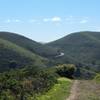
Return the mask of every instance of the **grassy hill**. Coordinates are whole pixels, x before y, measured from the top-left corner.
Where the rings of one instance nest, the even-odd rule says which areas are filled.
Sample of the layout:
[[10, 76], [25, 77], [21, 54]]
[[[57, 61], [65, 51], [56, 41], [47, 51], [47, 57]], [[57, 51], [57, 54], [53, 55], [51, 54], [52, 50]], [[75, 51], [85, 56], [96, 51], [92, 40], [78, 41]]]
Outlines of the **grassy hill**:
[[0, 36], [0, 72], [7, 70], [11, 68], [17, 68], [29, 66], [45, 66], [45, 65], [47, 61], [47, 59], [40, 56], [24, 48], [23, 47], [16, 44], [15, 43], [4, 39]]
[[[92, 65], [94, 66], [95, 64], [95, 68], [98, 70], [99, 69], [100, 71], [100, 67], [98, 67], [100, 64], [100, 32], [93, 32], [86, 31], [82, 32], [79, 32], [73, 33], [62, 38], [58, 40], [48, 43], [47, 45], [58, 48], [61, 51], [65, 54], [64, 56], [59, 58], [58, 56], [57, 60], [62, 62], [65, 63], [65, 62], [78, 63], [84, 64], [88, 66], [92, 66]], [[69, 59], [70, 57], [70, 61]]]
[[[100, 66], [99, 68], [100, 62], [99, 60], [100, 56], [99, 52], [100, 48], [100, 33], [98, 32], [79, 32], [71, 34], [63, 38], [45, 45], [39, 43], [31, 40], [23, 36], [17, 35], [19, 34], [4, 32], [0, 32], [0, 72], [4, 72], [0, 74], [0, 100], [22, 100], [24, 99], [29, 100], [33, 99], [35, 100], [39, 99], [44, 100], [48, 98], [48, 100], [51, 99], [55, 99], [53, 100], [66, 98], [66, 96], [69, 96], [71, 84], [73, 82], [69, 80], [64, 78], [61, 78], [57, 80], [57, 78], [63, 76], [72, 78], [76, 78], [77, 77], [81, 79], [82, 78], [86, 78], [86, 79], [90, 78], [94, 78], [95, 74], [94, 69], [96, 72], [96, 70], [100, 71]], [[48, 63], [52, 63], [52, 62], [56, 64], [61, 64], [57, 66], [53, 67], [45, 67]], [[79, 65], [77, 66], [73, 65], [74, 67], [73, 66], [72, 68], [72, 64], [63, 64], [63, 66], [61, 63], [73, 63]], [[100, 77], [99, 78], [100, 75], [97, 75], [94, 79], [99, 81]], [[57, 95], [60, 95], [60, 98], [57, 98]], [[15, 69], [17, 68], [22, 68], [20, 69]], [[24, 68], [21, 67], [26, 67]], [[13, 69], [11, 70], [8, 69]]]
[[[100, 66], [100, 52], [99, 54], [100, 48], [100, 33], [98, 32], [90, 32], [86, 31], [88, 32], [79, 32], [73, 33], [62, 38], [58, 40], [51, 42], [47, 44], [42, 44], [29, 39], [25, 37], [14, 33], [6, 32], [0, 32], [0, 64], [1, 70], [3, 67], [3, 69], [7, 67], [8, 69], [9, 64], [13, 62], [13, 61], [16, 62], [18, 67], [23, 66], [21, 67], [34, 64], [32, 65], [45, 65], [46, 62], [50, 57], [49, 64], [55, 63], [56, 64], [71, 63], [78, 64], [83, 66], [84, 65], [86, 66], [85, 69], [90, 70], [88, 69], [99, 71], [100, 69], [99, 64]], [[62, 56], [56, 57], [62, 52], [65, 54]], [[51, 60], [52, 58], [52, 61]]]
[[23, 36], [19, 35], [15, 33], [5, 32], [0, 32], [0, 38], [1, 38], [8, 41], [12, 42], [17, 45], [22, 47], [32, 52], [41, 56], [51, 58], [49, 57], [53, 58], [52, 57], [57, 55], [58, 54], [57, 50], [51, 47], [49, 47], [45, 45], [34, 41]]

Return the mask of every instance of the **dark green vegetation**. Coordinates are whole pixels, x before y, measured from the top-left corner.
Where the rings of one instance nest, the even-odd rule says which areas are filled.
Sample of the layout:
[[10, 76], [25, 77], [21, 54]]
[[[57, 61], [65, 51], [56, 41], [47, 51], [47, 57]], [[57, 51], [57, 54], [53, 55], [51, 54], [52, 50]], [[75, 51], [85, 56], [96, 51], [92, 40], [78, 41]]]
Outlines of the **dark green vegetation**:
[[86, 31], [88, 32], [81, 32], [73, 33], [67, 36], [60, 39], [47, 44], [47, 45], [58, 48], [61, 51], [65, 54], [64, 56], [56, 58], [57, 61], [63, 63], [73, 63], [79, 66], [85, 66], [85, 69], [95, 71], [100, 71], [100, 32], [90, 32]]
[[62, 64], [64, 65], [59, 65], [56, 69], [56, 73], [62, 77], [74, 78], [74, 76], [73, 76], [76, 70], [76, 69], [75, 65], [71, 64]]
[[70, 89], [72, 85], [72, 80], [65, 78], [58, 78], [58, 83], [55, 84], [48, 92], [43, 95], [39, 95], [37, 96], [37, 100], [66, 100], [66, 97], [67, 99], [70, 94]]
[[[100, 52], [99, 54], [100, 48], [100, 33], [98, 32], [80, 32], [71, 34], [63, 38], [53, 42], [46, 44], [42, 44], [31, 40], [25, 37], [16, 34], [5, 32], [0, 32], [0, 73], [1, 71], [0, 75], [0, 100], [36, 100], [36, 96], [40, 96], [41, 99], [41, 95], [46, 93], [46, 92], [50, 93], [52, 92], [47, 92], [51, 90], [55, 83], [59, 84], [59, 81], [57, 81], [58, 76], [59, 77], [63, 77], [85, 79], [93, 78], [98, 82], [100, 82], [100, 75], [95, 76], [99, 71], [100, 73]], [[57, 88], [64, 92], [61, 88], [62, 87], [66, 85], [64, 84], [69, 81], [64, 82], [60, 84], [63, 84], [60, 88], [58, 84], [58, 86]], [[62, 95], [65, 93], [57, 92]], [[64, 96], [60, 98], [65, 98], [65, 94]], [[68, 83], [68, 87], [69, 85], [71, 83]], [[67, 87], [69, 91], [69, 89], [67, 86], [66, 89]]]
[[32, 52], [33, 53], [37, 54], [41, 56], [49, 58], [53, 56], [55, 56], [59, 54], [57, 50], [51, 47], [45, 45], [32, 40], [20, 35], [16, 34], [17, 33], [4, 32], [0, 32], [0, 38], [1, 38], [5, 40], [9, 41], [21, 47], [23, 47], [23, 48], [28, 50]]
[[[37, 66], [29, 67], [21, 69], [11, 69], [10, 71], [1, 73], [0, 76], [0, 100], [36, 100], [36, 97], [39, 95], [43, 95], [41, 94], [45, 93], [52, 88], [53, 85], [55, 88], [54, 83], [59, 84], [60, 81], [58, 80], [57, 82], [57, 78], [60, 76], [58, 75], [62, 76], [62, 75], [58, 73], [58, 68], [59, 70], [60, 71], [62, 66], [65, 66], [65, 65], [61, 65], [61, 67], [57, 67], [59, 66], [52, 68], [44, 68], [44, 69]], [[65, 79], [65, 80], [61, 81], [60, 86], [61, 84], [60, 88], [58, 85], [57, 87], [60, 91], [57, 93], [62, 93], [60, 92], [62, 91], [64, 94], [61, 95], [65, 95], [60, 98], [66, 97], [65, 93], [67, 92], [63, 92], [66, 91], [69, 93], [68, 91], [69, 91], [71, 84], [70, 84], [71, 82]], [[67, 73], [63, 72], [60, 73], [64, 73], [64, 77], [65, 76], [71, 77], [74, 74], [73, 71], [74, 70], [70, 70], [70, 66], [72, 68], [74, 68], [70, 65], [66, 65], [66, 68], [65, 70], [66, 72]], [[65, 90], [62, 88], [61, 87], [65, 86], [67, 82], [68, 86], [66, 86]], [[71, 76], [69, 75], [69, 72], [72, 73]], [[66, 70], [67, 69], [67, 72]]]
[[93, 79], [96, 74], [96, 72], [94, 71], [88, 70], [85, 68], [77, 68], [76, 72], [75, 72], [74, 76], [80, 79]]
[[36, 66], [37, 67], [23, 68], [25, 69], [10, 70], [9, 72], [5, 72], [0, 74], [0, 100], [30, 100], [29, 98], [35, 98], [31, 100], [34, 100], [35, 100], [36, 94], [40, 94], [45, 92], [49, 90], [57, 81], [56, 78], [57, 80], [55, 73], [49, 72], [48, 69], [43, 69], [43, 70], [39, 68]]
[[[45, 46], [41, 44], [31, 40], [25, 37], [12, 33], [4, 32], [0, 32], [0, 71], [2, 71], [10, 69], [12, 62], [14, 63], [14, 62], [16, 63], [12, 65], [16, 65], [12, 67], [17, 68], [28, 66], [35, 65], [42, 66], [42, 67], [46, 65], [46, 64], [50, 62], [46, 59], [51, 57], [57, 55], [57, 50], [53, 49], [50, 48], [52, 47]], [[48, 58], [44, 58], [45, 57], [46, 57]]]
[[[82, 69], [86, 71], [87, 72], [99, 72], [100, 70], [100, 60], [99, 62], [100, 55], [99, 50], [100, 52], [100, 33], [98, 32], [90, 32], [86, 31], [88, 32], [79, 32], [71, 34], [65, 37], [50, 43], [46, 44], [41, 44], [32, 40], [29, 39], [23, 36], [21, 36], [17, 34], [6, 32], [0, 32], [0, 71], [7, 69], [8, 71], [10, 63], [15, 62], [16, 67], [20, 67], [32, 65], [50, 66], [64, 63], [71, 64], [71, 63], [77, 65], [77, 66], [80, 70]], [[62, 51], [65, 54], [62, 56], [57, 56], [61, 54]]]

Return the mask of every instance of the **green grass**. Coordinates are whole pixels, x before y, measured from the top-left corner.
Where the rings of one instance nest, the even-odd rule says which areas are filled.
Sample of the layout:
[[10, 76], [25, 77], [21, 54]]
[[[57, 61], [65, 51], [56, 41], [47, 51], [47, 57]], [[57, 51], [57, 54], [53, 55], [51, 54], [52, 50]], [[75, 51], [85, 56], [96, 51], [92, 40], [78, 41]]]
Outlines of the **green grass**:
[[100, 83], [100, 74], [97, 74], [94, 79], [96, 82]]
[[51, 89], [45, 94], [37, 97], [37, 100], [66, 100], [66, 99], [69, 95], [70, 94], [70, 90], [72, 83], [71, 85], [72, 81], [72, 80], [65, 78], [59, 78], [58, 81], [58, 83], [53, 86], [52, 89]]

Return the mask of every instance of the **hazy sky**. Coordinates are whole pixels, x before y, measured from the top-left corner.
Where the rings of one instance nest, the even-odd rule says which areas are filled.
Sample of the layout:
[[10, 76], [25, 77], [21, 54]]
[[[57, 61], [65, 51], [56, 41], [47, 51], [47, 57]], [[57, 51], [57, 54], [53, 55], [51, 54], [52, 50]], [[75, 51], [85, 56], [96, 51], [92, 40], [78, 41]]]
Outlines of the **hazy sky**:
[[0, 31], [3, 31], [16, 32], [37, 41], [41, 41], [46, 42], [54, 40], [62, 37], [72, 32], [81, 31], [100, 31], [100, 0], [0, 0]]

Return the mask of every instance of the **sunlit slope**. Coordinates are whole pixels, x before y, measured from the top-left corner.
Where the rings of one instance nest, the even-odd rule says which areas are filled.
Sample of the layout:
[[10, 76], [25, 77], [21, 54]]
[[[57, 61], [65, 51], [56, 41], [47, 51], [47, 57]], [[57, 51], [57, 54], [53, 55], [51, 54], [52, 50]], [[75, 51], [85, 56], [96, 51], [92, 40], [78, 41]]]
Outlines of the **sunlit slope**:
[[61, 62], [62, 59], [62, 62], [66, 62], [68, 60], [68, 56], [69, 57], [75, 60], [71, 61], [72, 62], [80, 63], [84, 64], [88, 64], [99, 65], [100, 63], [100, 32], [92, 32], [86, 31], [84, 32], [78, 32], [70, 34], [62, 38], [52, 42], [48, 43], [47, 45], [58, 48], [59, 49], [63, 52], [64, 52], [65, 55], [61, 58], [59, 58]]
[[44, 57], [48, 57], [49, 58], [54, 56], [58, 54], [57, 50], [51, 47], [49, 47], [45, 45], [32, 40], [21, 35], [15, 34], [17, 33], [4, 32], [0, 32], [0, 38], [1, 38], [14, 43], [15, 44], [24, 48], [32, 52]]
[[19, 68], [20, 67], [24, 67], [33, 65], [33, 66], [37, 65], [35, 66], [45, 66], [44, 62], [47, 60], [35, 54], [30, 51], [29, 52], [26, 48], [25, 50], [24, 48], [17, 45], [13, 43], [3, 39], [2, 40], [0, 36], [0, 71], [3, 71], [9, 69], [12, 62], [17, 64], [16, 65], [15, 67]]

